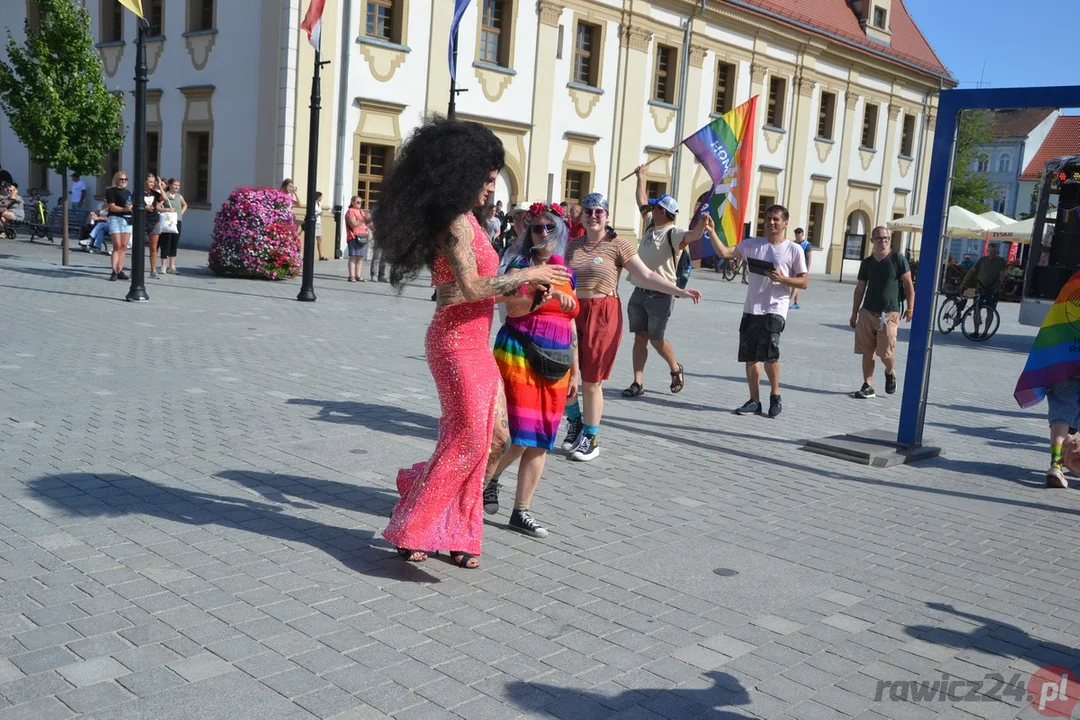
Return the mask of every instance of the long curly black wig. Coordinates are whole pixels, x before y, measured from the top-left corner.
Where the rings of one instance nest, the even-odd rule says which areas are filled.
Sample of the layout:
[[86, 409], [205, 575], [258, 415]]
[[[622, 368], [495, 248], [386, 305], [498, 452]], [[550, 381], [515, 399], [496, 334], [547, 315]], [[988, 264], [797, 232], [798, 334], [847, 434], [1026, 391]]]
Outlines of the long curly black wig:
[[378, 206], [374, 209], [372, 218], [383, 259], [391, 265], [390, 283], [400, 291], [408, 279], [414, 279], [421, 269], [432, 267], [435, 255], [435, 241], [438, 234], [447, 230], [454, 217], [473, 210], [478, 197], [492, 170], [501, 170], [505, 162], [504, 148], [498, 138], [486, 127], [477, 123], [449, 120], [432, 114], [414, 131], [400, 149], [382, 181]]

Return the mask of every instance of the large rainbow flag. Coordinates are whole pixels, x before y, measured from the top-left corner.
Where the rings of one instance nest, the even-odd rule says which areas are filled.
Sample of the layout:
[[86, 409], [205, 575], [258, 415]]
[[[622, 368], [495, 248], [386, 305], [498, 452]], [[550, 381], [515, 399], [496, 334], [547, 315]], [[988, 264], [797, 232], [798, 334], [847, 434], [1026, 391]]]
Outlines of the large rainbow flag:
[[[717, 118], [684, 141], [686, 145], [705, 168], [712, 182], [712, 187], [698, 199], [695, 217], [711, 213], [720, 239], [726, 246], [734, 246], [742, 240], [742, 228], [749, 201], [750, 180], [752, 172], [757, 95], [746, 102]], [[692, 257], [699, 258], [714, 255], [713, 248], [706, 237], [691, 247]]]
[[1027, 408], [1039, 403], [1045, 396], [1048, 389], [1058, 382], [1080, 377], [1080, 270], [1072, 275], [1060, 292], [1037, 334], [1024, 369], [1019, 378], [1013, 395], [1021, 408]]

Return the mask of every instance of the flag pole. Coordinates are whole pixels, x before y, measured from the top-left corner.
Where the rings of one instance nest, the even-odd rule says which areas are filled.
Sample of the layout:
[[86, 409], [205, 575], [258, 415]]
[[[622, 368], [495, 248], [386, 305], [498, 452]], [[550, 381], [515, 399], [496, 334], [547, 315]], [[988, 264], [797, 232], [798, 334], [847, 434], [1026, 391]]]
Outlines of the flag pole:
[[132, 194], [132, 206], [133, 212], [132, 237], [131, 285], [125, 300], [132, 302], [147, 302], [149, 298], [144, 286], [146, 233], [146, 213], [143, 191], [138, 189], [138, 185], [145, 185], [147, 172], [146, 163], [146, 90], [148, 82], [148, 72], [146, 56], [145, 33], [148, 22], [139, 15], [137, 25], [135, 71], [134, 112], [134, 173], [129, 173], [128, 189]]
[[316, 222], [315, 209], [318, 177], [317, 166], [319, 143], [319, 123], [321, 104], [321, 81], [320, 72], [322, 64], [329, 64], [329, 61], [321, 61], [320, 51], [316, 49], [311, 93], [307, 183], [306, 190], [306, 212], [305, 216], [302, 273], [302, 286], [296, 300], [306, 302], [313, 302], [317, 300], [313, 286], [313, 279], [315, 248], [315, 228]]
[[[657, 161], [674, 153], [682, 144], [682, 141], [674, 146], [662, 152], [646, 162], [640, 167], [647, 167]], [[635, 169], [620, 179], [620, 181], [624, 181], [629, 178], [635, 175], [636, 171], [636, 167]]]
[[455, 27], [452, 39], [452, 70], [450, 84], [450, 97], [448, 106], [447, 119], [452, 120], [456, 119], [456, 96], [458, 93], [468, 91], [464, 88], [458, 90], [455, 78], [457, 66], [458, 50], [458, 29]]

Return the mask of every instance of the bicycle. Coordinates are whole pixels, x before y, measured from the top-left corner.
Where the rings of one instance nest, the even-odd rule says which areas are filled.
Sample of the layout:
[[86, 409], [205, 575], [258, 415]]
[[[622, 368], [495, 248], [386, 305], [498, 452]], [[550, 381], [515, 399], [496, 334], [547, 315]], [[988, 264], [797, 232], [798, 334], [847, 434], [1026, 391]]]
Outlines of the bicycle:
[[25, 204], [26, 208], [26, 222], [34, 223], [38, 223], [42, 225], [46, 224], [48, 215], [47, 200], [51, 195], [51, 193], [39, 191], [35, 189], [31, 189], [28, 194], [27, 200]]
[[733, 280], [739, 273], [741, 269], [740, 261], [737, 257], [728, 259], [722, 259], [718, 257], [714, 266], [714, 270], [723, 277], [724, 280], [729, 281]]
[[957, 290], [943, 292], [945, 298], [940, 307], [937, 319], [938, 330], [945, 336], [960, 325], [967, 303], [967, 298], [962, 297], [961, 293]]
[[[976, 295], [973, 305], [965, 311], [961, 318], [960, 326], [964, 337], [975, 342], [985, 342], [995, 335], [1000, 325], [1000, 315], [996, 308], [997, 296], [993, 290], [981, 289]], [[981, 313], [985, 313], [985, 322], [980, 319]]]

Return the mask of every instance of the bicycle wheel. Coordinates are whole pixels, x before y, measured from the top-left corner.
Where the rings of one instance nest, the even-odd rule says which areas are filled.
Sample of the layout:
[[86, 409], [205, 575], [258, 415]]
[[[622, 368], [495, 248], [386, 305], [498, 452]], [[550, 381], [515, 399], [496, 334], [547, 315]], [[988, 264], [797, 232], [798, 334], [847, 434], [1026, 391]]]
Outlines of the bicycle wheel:
[[939, 331], [944, 335], [949, 334], [960, 322], [960, 307], [956, 299], [952, 297], [947, 297], [942, 303], [938, 314], [937, 323]]
[[[977, 305], [965, 311], [960, 324], [964, 337], [975, 342], [984, 342], [990, 339], [997, 331], [1000, 324], [1000, 316], [996, 308], [988, 306]], [[978, 314], [978, 327], [976, 327], [976, 310]]]
[[730, 281], [734, 279], [737, 273], [737, 272], [733, 264], [729, 261], [725, 261], [724, 264], [722, 274], [723, 278], [727, 281]]

